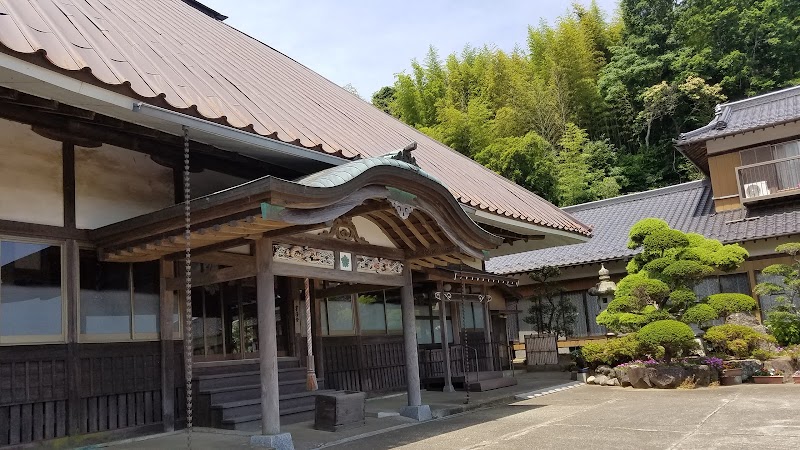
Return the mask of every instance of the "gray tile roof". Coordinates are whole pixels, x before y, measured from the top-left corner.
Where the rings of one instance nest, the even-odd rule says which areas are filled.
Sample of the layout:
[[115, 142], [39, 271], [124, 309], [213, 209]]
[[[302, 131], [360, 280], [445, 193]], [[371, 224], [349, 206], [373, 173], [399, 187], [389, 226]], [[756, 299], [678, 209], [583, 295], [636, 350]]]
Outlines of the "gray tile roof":
[[632, 225], [643, 218], [654, 217], [662, 218], [672, 227], [687, 232], [694, 232], [728, 243], [800, 233], [800, 202], [757, 209], [743, 209], [714, 213], [710, 183], [706, 179], [663, 188], [565, 208], [563, 210], [594, 229], [594, 237], [585, 243], [539, 250], [489, 259], [486, 264], [487, 271], [499, 274], [523, 273], [547, 265], [560, 267], [629, 258], [637, 253], [627, 248], [627, 235]]
[[717, 106], [715, 116], [709, 124], [700, 128], [680, 135], [677, 141], [678, 146], [684, 146], [720, 137], [727, 136], [769, 126], [800, 120], [800, 86], [793, 87]]

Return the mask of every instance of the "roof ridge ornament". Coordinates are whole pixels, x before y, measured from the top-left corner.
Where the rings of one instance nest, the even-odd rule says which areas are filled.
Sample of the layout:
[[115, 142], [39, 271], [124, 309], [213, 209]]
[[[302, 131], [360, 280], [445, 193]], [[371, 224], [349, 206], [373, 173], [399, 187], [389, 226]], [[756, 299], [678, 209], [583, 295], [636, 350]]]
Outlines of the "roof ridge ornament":
[[419, 167], [414, 156], [410, 153], [417, 148], [417, 141], [412, 141], [407, 145], [403, 148], [397, 151], [395, 155], [390, 158], [400, 161]]
[[336, 239], [355, 242], [355, 243], [370, 244], [367, 240], [359, 235], [355, 225], [350, 217], [340, 217], [335, 219], [329, 230], [322, 230], [321, 235], [331, 236]]

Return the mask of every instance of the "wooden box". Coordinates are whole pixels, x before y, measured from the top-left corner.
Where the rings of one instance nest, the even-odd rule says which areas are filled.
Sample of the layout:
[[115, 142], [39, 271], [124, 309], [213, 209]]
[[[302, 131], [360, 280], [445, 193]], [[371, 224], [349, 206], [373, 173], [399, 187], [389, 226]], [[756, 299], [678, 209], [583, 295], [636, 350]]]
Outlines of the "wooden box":
[[316, 395], [315, 414], [315, 421], [314, 428], [319, 430], [330, 431], [338, 431], [344, 429], [357, 427], [365, 424], [365, 393], [356, 391], [340, 391], [329, 394]]

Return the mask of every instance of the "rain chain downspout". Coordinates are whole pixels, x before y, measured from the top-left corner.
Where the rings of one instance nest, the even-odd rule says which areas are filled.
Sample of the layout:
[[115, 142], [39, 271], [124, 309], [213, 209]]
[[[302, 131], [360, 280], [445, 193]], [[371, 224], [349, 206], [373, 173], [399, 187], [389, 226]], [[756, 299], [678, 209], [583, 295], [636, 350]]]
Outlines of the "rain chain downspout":
[[192, 272], [191, 259], [191, 217], [190, 194], [190, 162], [189, 139], [189, 130], [187, 126], [183, 126], [184, 154], [184, 166], [183, 181], [185, 228], [184, 234], [185, 244], [185, 309], [184, 332], [184, 353], [186, 414], [187, 448], [192, 449], [193, 408], [192, 399], [193, 342], [192, 327], [192, 287], [191, 276]]
[[[465, 302], [465, 298], [466, 290], [465, 283], [462, 279], [461, 288], [461, 326], [463, 333], [463, 344], [462, 357], [464, 365], [465, 379], [464, 383], [466, 394], [465, 404], [470, 404], [469, 367], [469, 356], [468, 333], [465, 324], [465, 317], [466, 313]], [[474, 323], [474, 316], [473, 321]]]

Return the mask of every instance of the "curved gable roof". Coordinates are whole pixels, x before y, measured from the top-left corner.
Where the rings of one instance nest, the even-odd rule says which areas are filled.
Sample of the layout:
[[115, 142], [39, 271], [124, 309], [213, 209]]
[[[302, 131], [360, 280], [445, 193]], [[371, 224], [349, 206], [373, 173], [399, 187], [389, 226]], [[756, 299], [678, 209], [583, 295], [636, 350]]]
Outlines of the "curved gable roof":
[[493, 213], [538, 225], [588, 236], [592, 233], [586, 226], [539, 197], [377, 109], [287, 56], [178, 0], [0, 0], [0, 51], [35, 63], [147, 102], [297, 145], [350, 158], [378, 156], [388, 148], [401, 148], [411, 141], [418, 141], [417, 160], [428, 173], [444, 181], [452, 194], [463, 204]]

